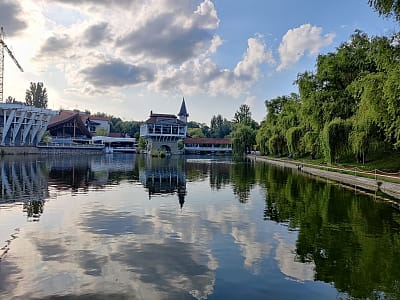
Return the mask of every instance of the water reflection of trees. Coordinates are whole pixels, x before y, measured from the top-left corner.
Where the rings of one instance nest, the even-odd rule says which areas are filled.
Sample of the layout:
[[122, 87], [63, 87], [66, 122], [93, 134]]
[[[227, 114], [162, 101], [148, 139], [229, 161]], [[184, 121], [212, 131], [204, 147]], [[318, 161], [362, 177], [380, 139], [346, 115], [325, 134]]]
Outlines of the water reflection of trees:
[[232, 182], [233, 186], [233, 192], [238, 198], [241, 203], [245, 203], [249, 200], [250, 192], [255, 182], [255, 173], [254, 166], [248, 163], [244, 162], [232, 164], [230, 178]]
[[199, 181], [209, 179], [210, 187], [214, 189], [218, 190], [223, 188], [230, 183], [230, 172], [231, 164], [223, 160], [217, 159], [202, 159], [201, 156], [198, 160], [191, 159], [185, 163], [185, 171], [187, 175], [187, 179], [190, 181]]
[[400, 254], [400, 220], [399, 213], [390, 206], [384, 203], [375, 201], [370, 197], [352, 192], [342, 188], [316, 181], [290, 171], [285, 171], [264, 164], [256, 165], [257, 181], [266, 188], [266, 205], [264, 215], [266, 219], [288, 224], [289, 228], [298, 230], [298, 238], [296, 244], [297, 260], [304, 263], [313, 262], [315, 266], [315, 279], [331, 283], [340, 291], [358, 298], [382, 298], [382, 291], [386, 297], [396, 299], [400, 298], [400, 289], [398, 272], [400, 265], [398, 258]]

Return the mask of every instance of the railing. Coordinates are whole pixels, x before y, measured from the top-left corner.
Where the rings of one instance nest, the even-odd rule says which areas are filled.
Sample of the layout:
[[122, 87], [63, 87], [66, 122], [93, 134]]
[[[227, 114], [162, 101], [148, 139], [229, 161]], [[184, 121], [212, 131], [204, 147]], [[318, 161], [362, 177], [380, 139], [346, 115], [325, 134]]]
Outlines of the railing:
[[101, 149], [105, 147], [105, 145], [103, 144], [82, 144], [64, 143], [41, 143], [37, 145], [40, 148], [88, 148]]
[[231, 152], [232, 150], [232, 148], [230, 147], [209, 147], [191, 146], [187, 146], [185, 145], [184, 149], [190, 151], [197, 151], [214, 152]]
[[156, 125], [156, 127], [152, 128], [150, 128], [146, 125], [142, 125], [140, 129], [140, 136], [145, 136], [164, 137], [176, 137], [185, 138], [186, 136], [186, 132], [185, 127], [172, 126], [166, 125]]

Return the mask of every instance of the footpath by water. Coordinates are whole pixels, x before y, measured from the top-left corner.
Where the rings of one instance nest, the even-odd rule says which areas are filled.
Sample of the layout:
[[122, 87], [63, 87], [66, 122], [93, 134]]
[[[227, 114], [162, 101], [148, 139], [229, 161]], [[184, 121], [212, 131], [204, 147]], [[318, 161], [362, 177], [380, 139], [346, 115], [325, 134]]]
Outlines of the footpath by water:
[[[253, 161], [260, 161], [279, 166], [289, 168], [296, 169], [304, 173], [331, 180], [344, 184], [355, 189], [359, 188], [368, 191], [375, 193], [379, 191], [394, 199], [400, 200], [400, 184], [369, 178], [326, 170], [311, 167], [303, 164], [304, 163], [285, 160], [275, 159], [271, 159], [267, 157], [252, 155], [247, 155], [248, 158]], [[400, 207], [400, 203], [396, 201], [390, 201], [393, 203]]]

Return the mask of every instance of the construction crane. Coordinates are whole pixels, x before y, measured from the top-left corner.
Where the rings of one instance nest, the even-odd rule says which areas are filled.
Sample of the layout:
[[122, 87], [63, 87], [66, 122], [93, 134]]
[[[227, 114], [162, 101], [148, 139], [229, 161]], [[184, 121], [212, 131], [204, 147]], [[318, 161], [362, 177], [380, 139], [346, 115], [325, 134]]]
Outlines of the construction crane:
[[4, 49], [6, 50], [21, 72], [24, 72], [22, 68], [14, 56], [12, 52], [8, 47], [4, 41], [5, 34], [4, 33], [3, 27], [1, 27], [0, 32], [0, 103], [3, 102], [3, 92], [4, 72]]

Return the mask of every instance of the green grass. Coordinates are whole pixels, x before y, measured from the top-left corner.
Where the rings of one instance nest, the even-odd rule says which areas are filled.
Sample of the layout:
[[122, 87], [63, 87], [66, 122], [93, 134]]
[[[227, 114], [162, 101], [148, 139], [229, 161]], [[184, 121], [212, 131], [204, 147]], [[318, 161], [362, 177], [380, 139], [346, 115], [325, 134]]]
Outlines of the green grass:
[[343, 166], [352, 168], [357, 167], [364, 170], [374, 170], [376, 169], [387, 172], [400, 172], [400, 153], [391, 151], [392, 152], [384, 152], [377, 154], [372, 154], [364, 165], [356, 163], [348, 163], [340, 164]]
[[386, 152], [376, 153], [370, 154], [367, 158], [365, 164], [354, 162], [356, 161], [351, 161], [327, 164], [323, 158], [317, 159], [312, 159], [308, 157], [303, 157], [295, 160], [316, 164], [327, 165], [346, 168], [358, 168], [367, 171], [372, 171], [376, 169], [386, 172], [393, 173], [400, 172], [400, 152], [396, 151], [384, 151]]

